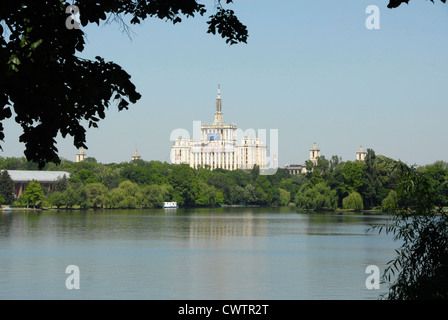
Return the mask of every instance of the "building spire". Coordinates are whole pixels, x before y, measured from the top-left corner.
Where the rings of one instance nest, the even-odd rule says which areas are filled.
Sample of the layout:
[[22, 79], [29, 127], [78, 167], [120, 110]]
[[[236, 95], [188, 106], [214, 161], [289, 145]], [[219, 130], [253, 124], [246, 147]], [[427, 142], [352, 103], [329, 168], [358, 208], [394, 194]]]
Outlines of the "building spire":
[[218, 84], [218, 92], [216, 102], [216, 111], [218, 112], [222, 112], [221, 97], [220, 88], [220, 84]]
[[216, 102], [216, 109], [214, 122], [215, 124], [222, 123], [223, 123], [222, 103], [221, 100], [220, 83], [219, 85], [218, 83], [218, 92]]

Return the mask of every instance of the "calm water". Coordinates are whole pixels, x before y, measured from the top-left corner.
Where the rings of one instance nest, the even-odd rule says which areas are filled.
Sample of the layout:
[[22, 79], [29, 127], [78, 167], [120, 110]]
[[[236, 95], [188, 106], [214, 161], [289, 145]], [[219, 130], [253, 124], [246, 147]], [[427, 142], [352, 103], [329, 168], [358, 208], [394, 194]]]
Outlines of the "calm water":
[[[387, 262], [393, 258], [398, 244], [388, 236], [374, 232], [365, 233], [369, 224], [386, 223], [387, 216], [324, 214], [299, 214], [288, 208], [275, 209], [260, 208], [226, 209], [164, 210], [70, 211], [32, 213], [21, 212], [0, 213], [0, 299], [272, 299], [375, 299], [388, 289], [382, 284], [379, 290], [368, 290], [365, 285], [367, 265], [376, 265], [383, 271]], [[80, 289], [67, 290], [66, 279], [71, 275], [65, 272], [68, 265], [76, 265], [79, 269]]]

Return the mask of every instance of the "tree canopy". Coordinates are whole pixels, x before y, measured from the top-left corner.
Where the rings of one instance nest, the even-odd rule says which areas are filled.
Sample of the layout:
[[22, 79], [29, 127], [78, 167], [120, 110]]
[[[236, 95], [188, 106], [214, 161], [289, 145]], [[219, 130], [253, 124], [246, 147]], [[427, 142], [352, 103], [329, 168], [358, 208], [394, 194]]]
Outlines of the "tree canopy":
[[389, 262], [382, 279], [389, 284], [389, 291], [385, 298], [393, 300], [428, 300], [441, 299], [446, 300], [448, 296], [448, 215], [443, 206], [447, 205], [448, 194], [445, 189], [442, 195], [443, 200], [434, 180], [433, 167], [418, 169], [401, 164], [400, 169], [400, 179], [395, 192], [389, 196], [396, 198], [388, 211], [393, 212], [391, 222], [385, 226], [373, 226], [381, 232], [384, 228], [387, 233], [393, 234], [394, 238], [402, 243], [395, 258]]
[[[391, 9], [393, 8], [397, 8], [399, 6], [403, 3], [409, 4], [409, 0], [389, 0], [389, 3], [387, 7]], [[446, 3], [446, 0], [439, 0], [443, 3]], [[434, 3], [434, 0], [430, 0], [430, 1]]]
[[[75, 55], [85, 48], [84, 33], [81, 28], [68, 28], [65, 21], [70, 18], [66, 11], [71, 4], [67, 1], [57, 0], [21, 0], [19, 1], [1, 1], [0, 6], [0, 140], [4, 139], [3, 126], [1, 122], [15, 114], [15, 121], [22, 127], [23, 133], [18, 140], [26, 145], [24, 153], [27, 159], [38, 163], [40, 167], [49, 162], [60, 163], [55, 139], [60, 132], [62, 137], [72, 136], [76, 147], [86, 148], [86, 131], [82, 123], [86, 121], [89, 127], [97, 127], [100, 120], [105, 118], [105, 111], [114, 100], [120, 110], [127, 109], [130, 103], [136, 103], [141, 97], [131, 80], [131, 76], [117, 64], [96, 56], [94, 60], [81, 59]], [[78, 0], [76, 6], [82, 14], [81, 26], [91, 23], [99, 24], [112, 16], [120, 20], [123, 15], [129, 15], [131, 24], [140, 23], [149, 17], [170, 21], [174, 24], [181, 22], [183, 17], [192, 17], [206, 14], [205, 5], [195, 0], [162, 0], [142, 1], [130, 0], [124, 1], [118, 0], [102, 1]], [[213, 14], [209, 16], [207, 33], [220, 34], [230, 45], [247, 41], [247, 29], [238, 19], [232, 10], [227, 9], [218, 1]], [[226, 4], [233, 2], [226, 0]]]

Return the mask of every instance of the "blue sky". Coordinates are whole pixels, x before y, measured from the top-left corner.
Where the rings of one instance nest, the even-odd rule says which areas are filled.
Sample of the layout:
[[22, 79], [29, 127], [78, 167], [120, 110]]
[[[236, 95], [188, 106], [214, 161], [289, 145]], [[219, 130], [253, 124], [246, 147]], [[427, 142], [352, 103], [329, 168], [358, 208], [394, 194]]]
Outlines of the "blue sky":
[[[98, 129], [89, 129], [87, 135], [88, 155], [104, 163], [128, 161], [137, 147], [144, 160], [170, 161], [170, 132], [181, 127], [192, 133], [193, 121], [213, 122], [217, 85], [221, 84], [222, 103], [225, 122], [237, 124], [240, 129], [278, 129], [279, 139], [278, 157], [279, 165], [305, 162], [314, 141], [327, 158], [337, 154], [345, 161], [355, 159], [355, 154], [361, 145], [383, 155], [412, 164], [422, 165], [441, 160], [448, 161], [448, 77], [448, 5], [414, 0], [393, 10], [387, 9], [387, 1], [340, 0], [300, 1], [235, 0], [234, 5], [228, 5], [247, 26], [249, 33], [248, 43], [230, 46], [220, 37], [207, 34], [207, 16], [213, 12], [214, 0], [206, 0], [208, 11], [205, 17], [186, 19], [174, 26], [167, 22], [151, 19], [131, 28], [134, 34], [131, 39], [120, 31], [120, 24], [90, 25], [84, 28], [88, 41], [82, 57], [92, 58], [99, 55], [120, 65], [132, 76], [132, 80], [143, 97], [127, 111], [118, 112], [116, 106], [111, 106]], [[23, 156], [24, 145], [19, 143], [20, 128], [11, 118], [4, 123], [6, 136], [0, 156]], [[365, 13], [367, 5], [377, 5], [380, 10], [380, 29], [368, 30], [364, 24], [369, 15]], [[72, 138], [60, 139], [58, 143], [59, 156], [74, 161], [76, 152]]]

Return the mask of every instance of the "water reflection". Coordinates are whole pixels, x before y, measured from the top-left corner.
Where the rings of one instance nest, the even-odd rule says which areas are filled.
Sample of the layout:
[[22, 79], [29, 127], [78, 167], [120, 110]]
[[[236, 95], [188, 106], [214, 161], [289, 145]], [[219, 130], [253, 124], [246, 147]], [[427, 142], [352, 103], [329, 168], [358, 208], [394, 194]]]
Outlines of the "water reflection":
[[[384, 223], [388, 217], [374, 216], [329, 214], [299, 214], [288, 208], [220, 208], [216, 209], [180, 209], [172, 211], [158, 210], [67, 211], [30, 213], [19, 212], [3, 213], [0, 217], [0, 298], [7, 299], [47, 298], [52, 299], [232, 299], [376, 299], [380, 293], [365, 289], [365, 266], [372, 264], [383, 266], [391, 257], [396, 246], [389, 237], [364, 232], [370, 223]], [[70, 264], [79, 265], [82, 274], [81, 289], [75, 292], [65, 289], [65, 267]]]

